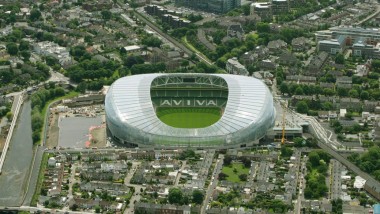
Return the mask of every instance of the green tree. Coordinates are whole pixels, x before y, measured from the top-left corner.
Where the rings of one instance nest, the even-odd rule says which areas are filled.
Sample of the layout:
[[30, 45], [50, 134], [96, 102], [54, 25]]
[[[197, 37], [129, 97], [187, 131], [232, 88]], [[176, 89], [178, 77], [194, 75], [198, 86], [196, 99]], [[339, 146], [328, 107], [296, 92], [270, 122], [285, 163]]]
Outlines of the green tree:
[[101, 206], [95, 206], [95, 213], [100, 213], [101, 208], [99, 207]]
[[260, 33], [269, 33], [270, 31], [270, 25], [268, 23], [260, 22], [258, 23], [257, 24], [257, 31]]
[[322, 104], [322, 108], [325, 110], [332, 110], [333, 108], [333, 104], [331, 102], [327, 101]]
[[187, 17], [188, 20], [192, 22], [196, 22], [201, 20], [204, 18], [200, 15], [191, 13], [191, 15], [190, 13]]
[[314, 166], [318, 166], [320, 162], [321, 159], [317, 151], [313, 151], [311, 152], [310, 152], [308, 156], [309, 158], [309, 160], [313, 167]]
[[343, 97], [348, 96], [348, 90], [347, 90], [343, 88], [338, 88], [337, 91], [338, 95], [342, 97], [343, 95]]
[[284, 146], [282, 146], [281, 149], [281, 157], [291, 157], [293, 153], [293, 150], [291, 148]]
[[192, 202], [196, 204], [202, 204], [202, 203], [204, 199], [204, 195], [202, 191], [200, 190], [194, 190], [192, 194]]
[[37, 9], [32, 9], [30, 13], [30, 17], [29, 17], [32, 22], [35, 21], [39, 20], [41, 17], [41, 12]]
[[105, 20], [110, 20], [112, 16], [112, 13], [108, 10], [105, 10], [101, 11], [102, 18]]
[[248, 176], [246, 175], [248, 174], [240, 174], [239, 177], [240, 180], [243, 181], [247, 181]]
[[344, 64], [345, 58], [344, 60], [344, 55], [342, 53], [338, 53], [336, 56], [335, 61], [335, 63], [340, 64]]
[[288, 84], [284, 82], [282, 82], [280, 86], [280, 91], [282, 94], [289, 93], [289, 91]]
[[6, 116], [8, 120], [8, 121], [12, 121], [13, 115], [13, 113], [9, 111], [10, 112], [7, 112]]
[[75, 46], [71, 48], [70, 51], [70, 55], [72, 55], [73, 56], [75, 60], [79, 61], [80, 58], [85, 56], [86, 52], [87, 54], [85, 47], [83, 46]]
[[56, 58], [52, 56], [46, 56], [45, 58], [46, 64], [50, 66], [54, 66], [55, 64], [59, 64], [59, 60]]
[[18, 51], [19, 51], [18, 48], [17, 44], [12, 42], [13, 43], [8, 43], [6, 46], [7, 52], [11, 55], [17, 55]]
[[141, 42], [142, 42], [142, 44], [147, 46], [150, 47], [160, 47], [162, 43], [162, 41], [158, 38], [154, 36], [147, 36], [143, 38]]
[[21, 51], [20, 53], [23, 58], [25, 61], [29, 61], [30, 57], [31, 57], [31, 53], [28, 51]]
[[183, 199], [183, 194], [181, 190], [177, 188], [171, 188], [169, 191], [168, 200], [170, 204], [181, 204]]
[[362, 91], [360, 94], [360, 98], [363, 100], [368, 100], [369, 98], [369, 93], [366, 91]]
[[296, 105], [296, 111], [299, 113], [304, 113], [304, 114], [308, 113], [309, 109], [308, 104], [304, 101], [298, 101]]
[[295, 94], [298, 95], [303, 95], [304, 93], [303, 88], [300, 86], [298, 86], [295, 91]]
[[232, 157], [228, 155], [226, 155], [223, 160], [223, 165], [226, 166], [230, 165], [232, 161]]
[[329, 96], [331, 96], [335, 94], [334, 90], [329, 88], [327, 88], [323, 89], [323, 91], [324, 95]]
[[243, 164], [245, 168], [250, 168], [251, 166], [251, 160], [248, 158], [243, 156], [239, 158], [239, 159]]
[[228, 175], [222, 172], [220, 174], [219, 172], [218, 179], [219, 180], [225, 180], [228, 176]]
[[380, 72], [380, 60], [376, 59], [373, 59], [371, 64], [372, 68], [375, 72]]
[[185, 67], [189, 66], [189, 61], [187, 60], [183, 60], [181, 63], [182, 68], [183, 67]]
[[140, 56], [136, 56], [130, 55], [132, 56], [127, 56], [127, 57], [123, 59], [124, 64], [126, 67], [131, 68], [133, 65], [138, 64], [142, 64], [144, 63], [144, 59]]
[[186, 195], [184, 195], [182, 200], [181, 204], [185, 204], [186, 205], [190, 203], [190, 200], [188, 196]]
[[349, 96], [353, 98], [357, 98], [359, 95], [358, 91], [354, 89], [351, 89], [349, 92]]
[[19, 45], [19, 50], [22, 51], [29, 50], [30, 45], [28, 41], [22, 40]]

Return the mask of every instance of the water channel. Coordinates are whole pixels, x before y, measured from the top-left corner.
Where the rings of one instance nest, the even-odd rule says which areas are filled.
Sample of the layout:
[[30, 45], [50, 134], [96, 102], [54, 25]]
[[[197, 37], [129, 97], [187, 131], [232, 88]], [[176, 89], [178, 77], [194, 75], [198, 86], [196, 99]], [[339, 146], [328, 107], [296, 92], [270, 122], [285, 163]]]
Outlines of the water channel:
[[19, 116], [17, 125], [14, 130], [7, 155], [4, 163], [2, 175], [1, 173], [0, 178], [0, 206], [19, 206], [22, 202], [23, 196], [25, 192], [26, 188], [25, 184], [26, 179], [29, 175], [29, 171], [33, 157], [33, 144], [32, 140], [31, 117], [31, 105], [30, 101], [26, 101], [23, 105]]

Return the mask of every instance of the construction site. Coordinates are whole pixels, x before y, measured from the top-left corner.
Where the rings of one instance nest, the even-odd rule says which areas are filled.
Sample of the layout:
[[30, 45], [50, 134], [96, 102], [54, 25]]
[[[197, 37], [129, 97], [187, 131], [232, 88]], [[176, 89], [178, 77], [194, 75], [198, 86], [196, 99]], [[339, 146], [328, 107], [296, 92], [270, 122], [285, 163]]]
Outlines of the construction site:
[[60, 147], [65, 148], [78, 148], [101, 147], [105, 147], [106, 145], [104, 106], [102, 105], [95, 105], [72, 108], [65, 106], [59, 105], [50, 109], [49, 123], [46, 144], [48, 148]]

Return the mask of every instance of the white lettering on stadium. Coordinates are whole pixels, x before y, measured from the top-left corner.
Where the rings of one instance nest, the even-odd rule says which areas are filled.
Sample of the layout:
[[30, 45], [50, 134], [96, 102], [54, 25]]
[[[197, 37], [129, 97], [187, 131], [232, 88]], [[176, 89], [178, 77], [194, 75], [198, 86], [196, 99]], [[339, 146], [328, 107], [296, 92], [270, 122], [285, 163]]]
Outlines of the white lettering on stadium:
[[207, 106], [212, 106], [210, 105], [216, 106], [216, 102], [212, 101], [214, 100], [209, 100], [207, 104]]
[[213, 106], [217, 106], [217, 100], [211, 99], [195, 99], [197, 100], [189, 99], [176, 99], [168, 100], [170, 99], [165, 99], [160, 101], [160, 106], [199, 106], [207, 106], [205, 107]]
[[203, 104], [207, 101], [205, 100], [201, 100], [203, 101], [197, 100], [195, 100], [199, 106], [203, 106]]
[[173, 104], [176, 106], [180, 106], [182, 102], [182, 100], [176, 101], [177, 100], [173, 100]]
[[167, 105], [170, 106], [171, 106], [171, 102], [170, 104], [169, 100], [163, 100], [160, 105], [163, 106]]

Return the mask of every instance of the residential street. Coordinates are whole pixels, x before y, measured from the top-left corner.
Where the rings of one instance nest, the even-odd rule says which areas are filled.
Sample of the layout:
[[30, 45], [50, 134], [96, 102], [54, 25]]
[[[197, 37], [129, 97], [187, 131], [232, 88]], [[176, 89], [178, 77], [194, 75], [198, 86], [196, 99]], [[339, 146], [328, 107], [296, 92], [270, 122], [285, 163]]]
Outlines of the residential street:
[[129, 187], [134, 187], [135, 189], [135, 191], [130, 200], [130, 202], [127, 208], [125, 209], [124, 214], [129, 214], [134, 212], [134, 204], [135, 200], [136, 202], [140, 200], [141, 196], [140, 188], [145, 190], [145, 187], [141, 185], [130, 184], [130, 182], [132, 178], [134, 173], [140, 165], [140, 162], [136, 162], [134, 161], [133, 160], [131, 169], [128, 173], [123, 183]]
[[205, 214], [206, 210], [207, 207], [210, 201], [212, 194], [217, 186], [218, 182], [218, 176], [222, 169], [223, 165], [223, 163], [224, 155], [220, 154], [216, 162], [216, 163], [213, 174], [212, 173], [212, 178], [208, 187], [206, 191], [206, 195], [205, 196], [204, 201], [201, 208], [201, 214]]

